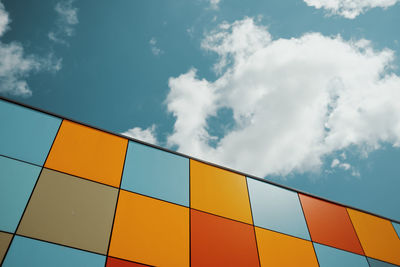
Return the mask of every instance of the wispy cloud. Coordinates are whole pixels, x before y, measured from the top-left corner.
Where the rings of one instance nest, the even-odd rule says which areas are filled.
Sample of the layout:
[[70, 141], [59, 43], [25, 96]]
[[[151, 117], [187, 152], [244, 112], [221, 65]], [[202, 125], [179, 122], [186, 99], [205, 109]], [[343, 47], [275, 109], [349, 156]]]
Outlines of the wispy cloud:
[[160, 55], [164, 53], [164, 51], [160, 49], [157, 45], [157, 39], [154, 37], [152, 37], [149, 42], [150, 48], [151, 48], [151, 52], [156, 56]]
[[156, 128], [157, 127], [153, 124], [152, 126], [145, 129], [143, 129], [139, 127], [135, 127], [126, 131], [120, 134], [130, 137], [146, 142], [153, 144], [157, 144], [157, 140], [155, 132]]
[[66, 38], [73, 36], [75, 32], [74, 26], [79, 23], [78, 16], [78, 10], [75, 6], [74, 8], [73, 5], [74, 0], [66, 0], [57, 3], [54, 9], [58, 15], [56, 25], [56, 29], [48, 34], [49, 39], [57, 43], [67, 44]]
[[339, 15], [349, 19], [354, 19], [359, 15], [366, 12], [370, 9], [379, 7], [382, 8], [387, 8], [396, 4], [399, 0], [356, 0], [358, 1], [352, 0], [303, 0], [308, 6], [312, 6], [318, 9], [322, 8], [326, 10], [328, 15]]
[[19, 96], [28, 97], [32, 95], [32, 92], [27, 82], [27, 78], [33, 73], [43, 71], [58, 72], [61, 68], [61, 64], [62, 60], [57, 58], [51, 53], [44, 57], [30, 54], [31, 55], [26, 55], [23, 47], [19, 42], [3, 43], [1, 39], [5, 32], [11, 28], [9, 27], [10, 19], [8, 13], [5, 9], [4, 5], [0, 1], [0, 79], [0, 93], [15, 95]]
[[[391, 71], [395, 52], [389, 49], [375, 50], [368, 40], [348, 41], [338, 36], [325, 36], [319, 33], [308, 33], [296, 38], [274, 40], [266, 27], [256, 24], [252, 17], [230, 23], [224, 23], [204, 37], [202, 48], [215, 53], [220, 57], [214, 65], [219, 77], [214, 81], [198, 77], [195, 69], [169, 79], [170, 91], [166, 100], [168, 111], [175, 116], [174, 132], [167, 139], [169, 146], [177, 146], [179, 151], [259, 176], [272, 175], [287, 175], [294, 172], [316, 171], [320, 169], [326, 156], [350, 147], [359, 149], [360, 155], [378, 149], [384, 142], [400, 147], [400, 77]], [[213, 136], [210, 132], [209, 118], [217, 117], [220, 109], [230, 109], [235, 126], [221, 136]], [[333, 165], [353, 172], [357, 176], [358, 172], [345, 162], [337, 161]]]
[[219, 5], [221, 1], [222, 0], [209, 0], [210, 6], [210, 8], [214, 10], [218, 10], [219, 9]]

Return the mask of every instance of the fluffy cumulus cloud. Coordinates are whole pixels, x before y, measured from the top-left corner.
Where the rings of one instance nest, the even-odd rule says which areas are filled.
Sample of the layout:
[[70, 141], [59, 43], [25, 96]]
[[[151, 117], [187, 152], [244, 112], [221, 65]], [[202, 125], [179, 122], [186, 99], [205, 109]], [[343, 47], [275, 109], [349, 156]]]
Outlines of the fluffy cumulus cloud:
[[75, 31], [74, 26], [79, 23], [78, 16], [78, 9], [75, 7], [73, 7], [73, 0], [66, 0], [57, 3], [54, 8], [58, 16], [56, 25], [56, 29], [48, 34], [49, 39], [57, 43], [67, 44], [66, 38], [74, 35]]
[[[170, 91], [166, 100], [168, 111], [176, 117], [173, 133], [168, 137], [168, 146], [177, 146], [179, 151], [207, 160], [259, 176], [274, 175], [285, 175], [294, 172], [318, 171], [327, 155], [355, 146], [364, 154], [379, 148], [382, 142], [400, 146], [400, 77], [391, 71], [394, 54], [390, 49], [375, 50], [368, 40], [345, 40], [338, 36], [325, 36], [319, 33], [308, 33], [298, 38], [284, 39], [273, 39], [267, 28], [256, 24], [252, 18], [246, 18], [231, 24], [224, 23], [205, 37], [201, 47], [218, 55], [219, 59], [214, 66], [219, 78], [213, 81], [196, 76], [196, 68], [169, 80]], [[217, 136], [213, 136], [209, 123], [222, 109], [231, 111], [234, 127]], [[336, 161], [332, 166], [351, 170], [351, 165]]]
[[1, 38], [9, 28], [10, 19], [8, 13], [5, 9], [4, 5], [0, 2], [0, 79], [0, 93], [4, 93], [9, 94], [27, 97], [32, 95], [32, 92], [28, 85], [26, 79], [32, 72], [45, 71], [49, 71], [53, 72], [58, 71], [61, 67], [61, 59], [57, 59], [53, 54], [49, 54], [45, 57], [41, 57], [34, 55], [26, 55], [21, 44], [17, 42], [6, 43], [2, 42]]
[[349, 19], [353, 19], [370, 9], [378, 7], [383, 8], [387, 8], [396, 4], [399, 0], [303, 0], [308, 6], [312, 6], [318, 9], [324, 8], [330, 15], [339, 15]]
[[120, 134], [130, 137], [146, 142], [153, 144], [157, 144], [157, 140], [155, 132], [155, 128], [156, 129], [155, 125], [152, 125], [151, 127], [144, 129], [137, 127], [130, 129]]

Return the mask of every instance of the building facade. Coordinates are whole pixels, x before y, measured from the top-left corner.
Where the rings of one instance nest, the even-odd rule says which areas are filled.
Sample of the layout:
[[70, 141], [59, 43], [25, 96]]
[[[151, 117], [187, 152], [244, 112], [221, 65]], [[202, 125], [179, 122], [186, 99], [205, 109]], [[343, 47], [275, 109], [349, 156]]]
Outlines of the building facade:
[[400, 223], [335, 203], [263, 180], [131, 139], [104, 131], [0, 98], [0, 260], [3, 266], [225, 266], [400, 266]]

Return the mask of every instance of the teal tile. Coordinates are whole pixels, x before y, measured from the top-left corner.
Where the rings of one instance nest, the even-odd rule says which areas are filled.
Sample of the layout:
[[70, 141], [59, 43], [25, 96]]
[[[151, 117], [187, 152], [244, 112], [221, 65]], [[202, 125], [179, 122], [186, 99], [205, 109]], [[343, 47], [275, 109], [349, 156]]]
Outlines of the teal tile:
[[36, 166], [25, 163], [0, 156], [0, 230], [14, 233], [24, 210], [40, 172], [41, 168]]
[[247, 178], [250, 198], [254, 222], [256, 226], [298, 237], [309, 240], [310, 238], [308, 230], [299, 199], [297, 193], [269, 184], [255, 180], [256, 179]]
[[392, 224], [400, 240], [400, 224], [393, 222], [392, 223]]
[[32, 110], [0, 100], [0, 155], [4, 155], [39, 165], [43, 165], [61, 122], [61, 119], [54, 117]]
[[130, 141], [128, 147], [121, 187], [123, 189], [142, 194], [185, 206], [189, 206], [189, 159], [167, 152]]
[[15, 236], [9, 250], [3, 263], [4, 267], [26, 266], [35, 267], [68, 267], [72, 266], [77, 267], [81, 266], [84, 267], [104, 267], [106, 258], [105, 256], [79, 250], [45, 242], [31, 239], [19, 236]]
[[342, 250], [315, 243], [313, 243], [316, 253], [318, 261], [321, 267], [335, 267], [339, 266], [344, 267], [369, 267], [366, 257], [356, 254]]
[[370, 258], [368, 258], [368, 261], [370, 265], [370, 267], [396, 267], [399, 265], [396, 265], [385, 262]]

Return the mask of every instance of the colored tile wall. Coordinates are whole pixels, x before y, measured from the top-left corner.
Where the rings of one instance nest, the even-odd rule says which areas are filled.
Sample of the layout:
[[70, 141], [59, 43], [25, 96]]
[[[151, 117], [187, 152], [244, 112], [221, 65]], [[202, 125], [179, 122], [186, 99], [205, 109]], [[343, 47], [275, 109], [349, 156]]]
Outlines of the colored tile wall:
[[[64, 119], [0, 100], [0, 266], [98, 266], [105, 267], [142, 266], [348, 266], [400, 266], [400, 227], [398, 223], [301, 193], [180, 155]], [[31, 135], [24, 134], [28, 128]]]

